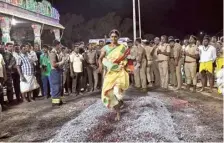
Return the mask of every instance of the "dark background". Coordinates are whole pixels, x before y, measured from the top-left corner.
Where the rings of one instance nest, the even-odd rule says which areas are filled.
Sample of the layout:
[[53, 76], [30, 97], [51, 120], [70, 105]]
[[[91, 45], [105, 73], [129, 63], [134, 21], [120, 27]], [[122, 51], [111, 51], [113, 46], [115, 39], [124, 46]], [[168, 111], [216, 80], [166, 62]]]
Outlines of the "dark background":
[[[193, 34], [197, 35], [201, 31], [205, 32], [211, 35], [215, 35], [223, 32], [219, 32], [223, 29], [223, 0], [141, 0], [141, 10], [142, 24], [142, 28], [145, 33], [149, 33], [157, 35], [167, 34], [168, 35], [173, 35], [177, 36], [182, 37], [188, 34]], [[49, 0], [59, 11], [60, 14], [71, 13], [80, 14], [87, 20], [97, 17], [101, 17], [105, 15], [110, 12], [116, 12], [118, 16], [132, 18], [132, 0]]]

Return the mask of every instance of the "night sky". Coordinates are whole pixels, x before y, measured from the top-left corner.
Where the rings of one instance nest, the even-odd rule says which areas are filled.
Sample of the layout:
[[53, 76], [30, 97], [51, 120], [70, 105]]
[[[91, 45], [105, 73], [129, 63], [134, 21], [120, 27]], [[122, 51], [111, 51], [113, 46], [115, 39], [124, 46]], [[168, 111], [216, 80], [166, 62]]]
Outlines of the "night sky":
[[[182, 37], [188, 34], [196, 34], [200, 31], [204, 31], [211, 35], [215, 35], [221, 30], [223, 29], [223, 0], [141, 0], [141, 7], [142, 27], [144, 32], [159, 35], [165, 34], [170, 35]], [[105, 15], [110, 12], [117, 12], [118, 16], [132, 18], [132, 0], [48, 0], [58, 9], [61, 14], [67, 13], [82, 14], [86, 20], [90, 19], [94, 17], [101, 17]]]

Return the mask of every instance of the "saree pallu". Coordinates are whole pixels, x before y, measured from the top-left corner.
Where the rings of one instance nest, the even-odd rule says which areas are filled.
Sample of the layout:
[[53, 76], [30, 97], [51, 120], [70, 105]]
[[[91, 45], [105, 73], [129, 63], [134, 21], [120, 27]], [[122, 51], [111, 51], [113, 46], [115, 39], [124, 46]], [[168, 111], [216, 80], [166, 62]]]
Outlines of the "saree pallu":
[[101, 98], [103, 103], [107, 108], [112, 109], [119, 103], [119, 101], [123, 99], [123, 94], [125, 90], [129, 87], [129, 75], [126, 71], [125, 67], [127, 63], [126, 57], [125, 59], [127, 49], [126, 48], [124, 45], [120, 45], [114, 48], [110, 48], [108, 45], [103, 48], [106, 50], [106, 56], [103, 60], [103, 65], [106, 67], [107, 71], [104, 77], [104, 80], [103, 85]]
[[62, 70], [52, 69], [51, 71], [50, 78], [51, 83], [50, 81], [50, 83], [52, 100], [52, 104], [60, 104], [61, 100], [62, 90], [63, 92], [62, 87], [62, 75], [63, 71]]

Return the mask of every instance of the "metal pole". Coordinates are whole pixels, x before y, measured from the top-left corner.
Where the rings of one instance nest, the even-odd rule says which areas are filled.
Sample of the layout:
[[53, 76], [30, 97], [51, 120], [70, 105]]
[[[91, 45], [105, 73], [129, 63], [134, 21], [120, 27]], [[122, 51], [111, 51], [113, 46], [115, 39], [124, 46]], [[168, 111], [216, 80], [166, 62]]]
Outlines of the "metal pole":
[[133, 0], [133, 37], [135, 43], [136, 37], [136, 13], [135, 0]]
[[139, 36], [141, 39], [141, 9], [140, 0], [138, 0], [138, 7], [139, 21]]

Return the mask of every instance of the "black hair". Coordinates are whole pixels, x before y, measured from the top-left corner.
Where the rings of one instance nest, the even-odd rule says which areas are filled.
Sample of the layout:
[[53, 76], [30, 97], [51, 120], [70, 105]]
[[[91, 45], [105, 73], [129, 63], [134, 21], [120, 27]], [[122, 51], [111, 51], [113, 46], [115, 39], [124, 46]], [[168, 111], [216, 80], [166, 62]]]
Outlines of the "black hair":
[[20, 46], [20, 50], [23, 50], [21, 49], [27, 45], [23, 44]]
[[157, 39], [161, 40], [160, 39], [160, 37], [155, 37], [154, 40]]
[[103, 40], [99, 40], [99, 43], [103, 42], [104, 44], [104, 41]]
[[83, 54], [85, 52], [84, 48], [81, 48], [77, 47], [79, 51], [79, 54]]
[[193, 35], [189, 36], [191, 37], [196, 41], [197, 41], [197, 37]]
[[31, 44], [27, 42], [23, 44], [20, 46], [24, 45], [25, 46], [29, 46], [29, 48], [31, 48]]
[[[146, 45], [149, 45], [150, 43], [152, 43], [151, 41], [149, 42], [149, 41], [147, 41], [145, 42]], [[153, 43], [154, 43], [154, 42]]]
[[107, 45], [111, 44], [111, 42], [106, 42], [106, 46]]
[[174, 37], [173, 36], [169, 36], [168, 39], [172, 39], [170, 38], [174, 39]]
[[163, 37], [166, 39], [167, 39], [167, 36], [165, 35], [160, 36]]
[[5, 44], [7, 45], [6, 46], [12, 45], [14, 44], [9, 42]]
[[150, 40], [149, 43], [154, 43], [154, 40]]
[[178, 39], [175, 40], [176, 43], [180, 43], [180, 40]]
[[215, 36], [213, 36], [211, 37], [217, 39], [217, 37]]
[[141, 43], [142, 42], [141, 38], [136, 38], [136, 42]]
[[48, 45], [43, 45], [43, 48], [49, 49]]
[[56, 40], [53, 41], [53, 46], [57, 46], [57, 45], [61, 44], [60, 41]]
[[14, 47], [19, 47], [21, 45], [17, 44], [14, 44]]
[[115, 29], [111, 30], [111, 32], [109, 34], [110, 37], [112, 33], [113, 35], [113, 33], [117, 35], [119, 38], [120, 36], [120, 34], [118, 30]]
[[207, 39], [209, 42], [210, 38], [208, 35], [205, 35], [203, 39], [203, 40]]

